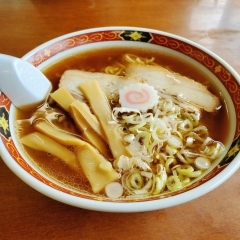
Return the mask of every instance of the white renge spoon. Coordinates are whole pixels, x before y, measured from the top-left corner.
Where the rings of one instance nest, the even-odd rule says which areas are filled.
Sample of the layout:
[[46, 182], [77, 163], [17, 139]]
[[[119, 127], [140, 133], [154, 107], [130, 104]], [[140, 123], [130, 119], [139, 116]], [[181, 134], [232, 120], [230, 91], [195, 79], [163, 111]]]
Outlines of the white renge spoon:
[[19, 58], [3, 54], [0, 54], [0, 89], [11, 101], [16, 107], [23, 110], [30, 107], [36, 107], [40, 105], [45, 101], [49, 94], [52, 88], [52, 86], [50, 82], [41, 71], [26, 61]]

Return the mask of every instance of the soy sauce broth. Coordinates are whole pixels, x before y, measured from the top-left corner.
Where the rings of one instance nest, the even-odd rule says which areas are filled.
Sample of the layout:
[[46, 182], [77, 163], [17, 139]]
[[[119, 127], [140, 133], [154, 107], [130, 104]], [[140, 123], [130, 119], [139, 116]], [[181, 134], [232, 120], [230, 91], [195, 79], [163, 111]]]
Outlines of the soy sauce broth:
[[[207, 76], [195, 67], [191, 66], [180, 59], [174, 58], [165, 54], [156, 53], [152, 50], [141, 49], [137, 48], [117, 48], [111, 48], [88, 51], [73, 55], [61, 60], [58, 62], [44, 69], [43, 72], [53, 85], [53, 91], [57, 89], [59, 81], [64, 71], [71, 69], [76, 69], [97, 72], [104, 72], [105, 67], [112, 65], [115, 62], [122, 62], [122, 55], [127, 53], [150, 59], [150, 58], [154, 57], [156, 63], [172, 71], [193, 79], [208, 86], [208, 89], [219, 98], [222, 104], [221, 108], [216, 113], [211, 113], [203, 112], [202, 117], [202, 123], [207, 126], [211, 137], [215, 140], [225, 143], [228, 130], [228, 119], [227, 110], [220, 92], [211, 84], [211, 79], [208, 79]], [[78, 191], [82, 191], [88, 194], [92, 194], [90, 185], [80, 169], [80, 174], [73, 171], [66, 166], [63, 162], [58, 160], [46, 153], [36, 151], [23, 146], [23, 147], [34, 163], [47, 175], [63, 185]], [[26, 119], [31, 117], [32, 112], [24, 112], [18, 111], [16, 115], [16, 119]], [[21, 132], [20, 136], [35, 130], [31, 127]], [[53, 104], [52, 106], [57, 114], [64, 112]], [[72, 119], [67, 115], [69, 124], [73, 130], [74, 126]], [[76, 130], [73, 131], [81, 137], [81, 133]]]

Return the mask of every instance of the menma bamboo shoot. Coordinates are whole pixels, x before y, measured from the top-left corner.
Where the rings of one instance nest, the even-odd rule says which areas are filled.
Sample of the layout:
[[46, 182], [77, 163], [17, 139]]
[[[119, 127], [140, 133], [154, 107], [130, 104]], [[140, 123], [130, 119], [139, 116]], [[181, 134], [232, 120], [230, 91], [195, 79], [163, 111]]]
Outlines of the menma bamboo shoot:
[[34, 132], [24, 136], [20, 139], [21, 143], [27, 146], [36, 150], [43, 151], [51, 154], [57, 157], [62, 160], [70, 167], [75, 170], [77, 170], [77, 168], [78, 162], [75, 154], [65, 147], [56, 141], [45, 135], [41, 133], [37, 132]]
[[77, 158], [83, 171], [85, 175], [89, 181], [91, 186], [94, 193], [97, 193], [103, 190], [107, 184], [108, 184], [115, 181], [119, 178], [119, 174], [112, 168], [109, 169], [109, 167], [105, 168], [104, 169], [103, 165], [109, 165], [110, 162], [104, 158], [101, 154], [98, 153], [95, 148], [90, 145], [90, 144], [87, 143], [77, 149], [76, 150]]
[[80, 138], [69, 133], [59, 129], [50, 123], [45, 120], [39, 120], [34, 123], [34, 128], [44, 134], [55, 140], [60, 143], [64, 145], [72, 146], [73, 145], [80, 145], [82, 144], [82, 140]]
[[73, 104], [71, 104], [69, 108], [69, 111], [75, 123], [78, 128], [82, 133], [83, 137], [91, 144], [98, 149], [99, 152], [104, 156], [109, 159], [112, 158], [111, 152], [106, 142], [103, 138], [103, 136], [101, 136], [94, 131], [94, 130], [89, 124], [83, 116], [80, 110]]
[[74, 100], [75, 102], [75, 98], [70, 94], [66, 88], [62, 87], [60, 88], [59, 88], [50, 95], [53, 100], [61, 107], [66, 111], [68, 112], [68, 109], [70, 105]]
[[89, 102], [90, 105], [94, 113], [97, 117], [104, 131], [108, 141], [110, 148], [115, 159], [119, 158], [120, 156], [125, 155], [129, 156], [129, 152], [128, 152], [123, 140], [123, 136], [121, 135], [119, 131], [120, 125], [118, 124], [109, 124], [110, 121], [112, 121], [112, 115], [111, 108], [107, 99], [103, 92], [99, 86], [97, 81], [95, 80], [91, 80], [93, 81], [87, 81], [80, 84], [79, 87], [82, 92]]
[[104, 138], [104, 134], [105, 134], [97, 118], [96, 117], [90, 110], [86, 103], [82, 102], [81, 103], [78, 99], [70, 104], [70, 108], [73, 108], [77, 110], [85, 120], [91, 127], [95, 132]]

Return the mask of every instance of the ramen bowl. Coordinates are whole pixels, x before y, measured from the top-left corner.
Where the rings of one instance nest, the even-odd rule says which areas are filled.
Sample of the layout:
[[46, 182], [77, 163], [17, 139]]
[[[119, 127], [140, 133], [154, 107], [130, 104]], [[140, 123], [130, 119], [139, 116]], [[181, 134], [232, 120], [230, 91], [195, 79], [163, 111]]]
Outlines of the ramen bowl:
[[0, 99], [1, 104], [0, 111], [1, 116], [0, 129], [0, 141], [1, 157], [9, 168], [22, 180], [36, 190], [49, 197], [56, 200], [76, 207], [99, 211], [116, 212], [137, 212], [157, 210], [170, 207], [184, 203], [199, 197], [209, 192], [224, 182], [239, 168], [240, 162], [239, 150], [240, 118], [240, 91], [239, 84], [240, 80], [239, 76], [229, 64], [215, 54], [201, 46], [191, 41], [175, 35], [156, 30], [132, 27], [105, 27], [78, 31], [62, 36], [47, 42], [41, 45], [25, 55], [23, 59], [29, 62], [41, 70], [47, 69], [49, 67], [70, 56], [88, 51], [95, 51], [106, 48], [130, 47], [142, 49], [146, 49], [153, 52], [157, 52], [179, 59], [184, 65], [193, 67], [197, 69], [211, 80], [212, 84], [216, 87], [228, 109], [228, 116], [226, 116], [228, 123], [227, 130], [225, 131], [226, 137], [224, 154], [198, 179], [192, 183], [176, 191], [144, 197], [114, 199], [78, 190], [60, 182], [44, 172], [30, 159], [19, 143], [15, 128], [15, 121], [16, 109], [7, 97], [1, 92]]

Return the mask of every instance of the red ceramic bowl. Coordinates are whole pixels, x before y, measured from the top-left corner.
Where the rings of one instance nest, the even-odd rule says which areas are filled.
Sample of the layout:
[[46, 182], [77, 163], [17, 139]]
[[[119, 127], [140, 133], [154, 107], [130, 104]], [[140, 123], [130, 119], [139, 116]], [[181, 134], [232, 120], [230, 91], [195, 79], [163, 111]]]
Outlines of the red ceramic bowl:
[[191, 64], [200, 69], [212, 79], [213, 83], [222, 93], [229, 110], [229, 121], [230, 125], [229, 129], [225, 155], [215, 163], [205, 175], [197, 181], [190, 185], [178, 191], [162, 195], [158, 195], [145, 198], [133, 199], [120, 198], [116, 200], [112, 200], [106, 197], [97, 197], [92, 194], [87, 194], [75, 189], [71, 189], [43, 173], [40, 169], [36, 167], [23, 150], [18, 142], [14, 128], [14, 117], [16, 110], [7, 97], [1, 92], [0, 99], [1, 106], [0, 109], [0, 142], [1, 156], [9, 168], [26, 183], [38, 191], [58, 201], [74, 206], [93, 210], [115, 212], [137, 212], [155, 210], [173, 206], [187, 202], [203, 195], [214, 189], [228, 179], [238, 168], [240, 164], [239, 147], [240, 121], [240, 91], [239, 84], [240, 80], [239, 76], [229, 64], [215, 54], [201, 46], [191, 41], [175, 35], [156, 30], [132, 27], [105, 27], [74, 32], [57, 38], [43, 44], [33, 50], [24, 56], [23, 59], [31, 63], [41, 70], [62, 59], [70, 55], [88, 50], [110, 47], [129, 46], [144, 48], [172, 55], [173, 57], [180, 58], [187, 64]]

